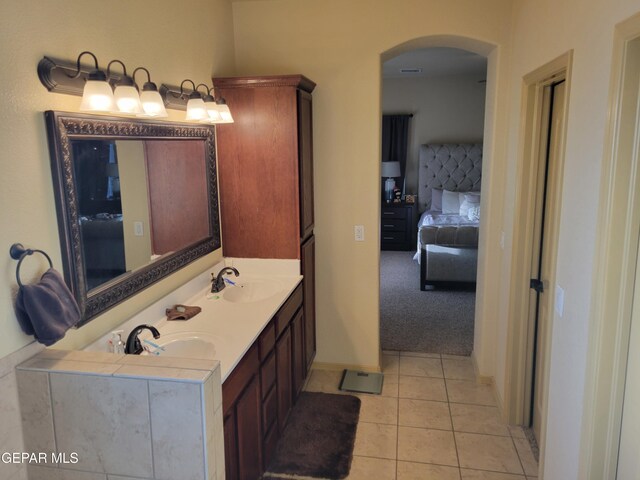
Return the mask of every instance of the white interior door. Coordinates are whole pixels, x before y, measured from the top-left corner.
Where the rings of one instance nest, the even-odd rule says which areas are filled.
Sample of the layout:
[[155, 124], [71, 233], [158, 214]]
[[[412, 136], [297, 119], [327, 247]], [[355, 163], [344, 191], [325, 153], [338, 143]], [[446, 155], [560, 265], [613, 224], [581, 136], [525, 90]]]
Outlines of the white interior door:
[[636, 269], [629, 349], [622, 420], [617, 476], [617, 480], [640, 480], [640, 267], [640, 254]]

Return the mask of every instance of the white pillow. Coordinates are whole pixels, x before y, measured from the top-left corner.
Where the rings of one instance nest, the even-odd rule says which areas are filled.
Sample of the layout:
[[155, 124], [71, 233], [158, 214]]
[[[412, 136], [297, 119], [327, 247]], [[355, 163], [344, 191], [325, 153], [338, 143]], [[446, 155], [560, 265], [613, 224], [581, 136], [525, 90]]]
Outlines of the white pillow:
[[470, 207], [468, 211], [468, 219], [471, 221], [479, 221], [480, 219], [480, 205]]
[[442, 195], [442, 214], [459, 214], [460, 208], [460, 200], [458, 192], [452, 192], [447, 190], [443, 190]]
[[470, 208], [476, 207], [480, 207], [480, 194], [473, 192], [460, 193], [460, 202], [459, 215], [466, 217], [470, 214], [469, 213]]

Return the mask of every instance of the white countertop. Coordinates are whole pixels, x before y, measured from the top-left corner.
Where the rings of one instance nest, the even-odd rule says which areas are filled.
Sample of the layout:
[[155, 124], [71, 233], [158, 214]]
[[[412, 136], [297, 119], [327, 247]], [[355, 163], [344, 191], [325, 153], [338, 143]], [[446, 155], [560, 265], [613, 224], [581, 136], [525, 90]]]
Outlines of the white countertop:
[[[225, 264], [235, 266], [240, 272], [240, 277], [228, 276], [232, 280], [240, 283], [254, 281], [267, 282], [278, 285], [278, 291], [270, 297], [250, 303], [235, 303], [224, 299], [225, 289], [239, 288], [228, 285], [216, 298], [206, 298], [211, 288], [209, 272], [203, 273], [175, 292], [184, 296], [171, 294], [126, 322], [120, 328], [124, 330], [123, 342], [134, 327], [143, 323], [152, 325], [158, 329], [161, 336], [171, 334], [186, 332], [200, 333], [214, 338], [215, 348], [214, 359], [219, 360], [221, 364], [221, 374], [223, 382], [241, 359], [274, 315], [301, 281], [302, 277], [299, 273], [299, 262], [295, 260], [226, 259], [211, 270], [217, 273]], [[202, 307], [201, 313], [186, 321], [168, 321], [164, 315], [164, 309], [174, 305], [179, 304]], [[86, 350], [105, 351], [110, 333], [89, 346]], [[146, 331], [139, 338], [153, 340], [150, 332]]]

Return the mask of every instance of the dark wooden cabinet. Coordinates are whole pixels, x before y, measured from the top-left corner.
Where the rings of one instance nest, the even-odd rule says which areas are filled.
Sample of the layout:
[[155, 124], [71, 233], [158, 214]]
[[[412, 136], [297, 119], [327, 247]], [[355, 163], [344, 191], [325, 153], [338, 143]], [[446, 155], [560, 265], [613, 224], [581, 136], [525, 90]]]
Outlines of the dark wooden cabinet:
[[315, 287], [315, 236], [311, 236], [302, 246], [301, 251], [301, 272], [303, 276], [303, 281], [304, 301], [303, 305], [304, 313], [303, 317], [304, 325], [304, 354], [306, 366], [305, 373], [310, 369], [316, 353], [316, 316]]
[[262, 404], [260, 389], [260, 366], [258, 350], [258, 345], [254, 344], [225, 381], [222, 390], [223, 397], [226, 474], [227, 479], [247, 480], [259, 478], [262, 472], [262, 436], [261, 432]]
[[301, 242], [312, 234], [314, 222], [313, 203], [312, 110], [311, 93], [316, 84], [300, 74], [286, 76], [214, 78], [215, 94], [224, 97], [234, 117], [235, 124], [217, 126], [217, 152], [222, 240], [224, 255], [234, 257], [299, 259]]
[[292, 350], [292, 363], [293, 373], [292, 371], [293, 391], [294, 397], [298, 396], [302, 389], [306, 375], [307, 370], [306, 365], [306, 361], [304, 353], [305, 344], [304, 333], [304, 322], [303, 309], [299, 309], [291, 324]]
[[292, 354], [291, 331], [288, 326], [276, 343], [277, 384], [278, 416], [279, 427], [282, 432], [292, 405], [293, 394], [292, 383]]
[[267, 467], [289, 415], [291, 409], [299, 394], [307, 374], [304, 352], [304, 332], [303, 285], [299, 285], [279, 310], [222, 385], [223, 396], [226, 478], [233, 480], [257, 480]]
[[398, 203], [383, 203], [381, 211], [381, 250], [411, 250], [415, 248], [416, 242], [414, 225], [416, 222], [415, 215], [414, 204]]

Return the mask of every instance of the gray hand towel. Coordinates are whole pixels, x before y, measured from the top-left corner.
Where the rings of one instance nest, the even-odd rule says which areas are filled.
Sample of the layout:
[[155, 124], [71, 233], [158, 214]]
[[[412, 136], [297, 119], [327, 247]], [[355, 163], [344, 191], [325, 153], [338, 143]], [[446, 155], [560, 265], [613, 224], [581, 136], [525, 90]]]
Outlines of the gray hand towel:
[[81, 317], [79, 307], [72, 294], [66, 285], [61, 275], [55, 269], [48, 269], [38, 283], [20, 287], [16, 301], [16, 312], [18, 320], [24, 332], [29, 335], [33, 335], [37, 341], [45, 345], [49, 346], [63, 338], [67, 330], [78, 323]]

